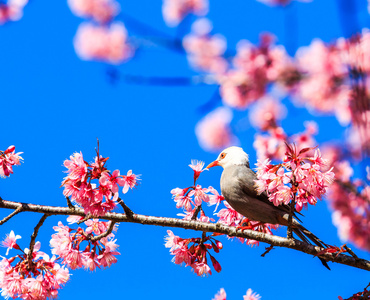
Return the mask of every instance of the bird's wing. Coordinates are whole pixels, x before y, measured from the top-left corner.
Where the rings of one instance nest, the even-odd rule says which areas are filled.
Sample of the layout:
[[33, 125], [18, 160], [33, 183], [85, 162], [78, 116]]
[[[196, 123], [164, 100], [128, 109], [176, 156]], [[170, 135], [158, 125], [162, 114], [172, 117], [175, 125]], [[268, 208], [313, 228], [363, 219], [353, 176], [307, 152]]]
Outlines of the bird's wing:
[[[237, 177], [242, 190], [247, 196], [255, 198], [271, 206], [279, 209], [287, 213], [291, 212], [290, 211], [290, 206], [286, 205], [282, 205], [276, 206], [270, 201], [268, 199], [267, 193], [265, 192], [258, 194], [255, 187], [255, 180], [257, 180], [257, 176], [256, 174], [252, 169], [248, 168], [244, 168], [238, 171]], [[295, 210], [295, 213], [301, 214]], [[297, 219], [299, 220], [295, 214], [294, 214]]]

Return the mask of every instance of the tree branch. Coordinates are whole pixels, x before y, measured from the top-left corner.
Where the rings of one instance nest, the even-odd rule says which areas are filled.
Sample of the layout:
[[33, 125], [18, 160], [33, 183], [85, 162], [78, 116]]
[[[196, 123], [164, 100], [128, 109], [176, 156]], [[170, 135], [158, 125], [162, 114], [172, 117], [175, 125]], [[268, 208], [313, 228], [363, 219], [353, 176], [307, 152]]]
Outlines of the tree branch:
[[22, 211], [22, 206], [19, 207], [10, 214], [4, 218], [0, 221], [0, 225], [2, 225], [9, 220], [14, 216]]
[[[134, 214], [130, 220], [125, 214], [117, 213], [108, 213], [104, 216], [98, 217], [101, 219], [110, 220], [114, 222], [125, 222], [138, 223], [144, 225], [152, 225], [188, 229], [205, 232], [211, 232], [255, 240], [269, 244], [276, 247], [282, 247], [297, 250], [307, 254], [318, 256], [326, 260], [370, 271], [370, 261], [363, 259], [357, 259], [351, 256], [343, 254], [327, 253], [318, 254], [324, 249], [298, 240], [284, 238], [279, 236], [264, 234], [264, 233], [251, 230], [239, 230], [235, 227], [228, 226], [217, 223], [208, 223], [196, 221], [190, 221], [174, 218], [149, 216]], [[0, 202], [0, 208], [15, 209], [22, 207], [22, 211], [26, 211], [46, 214], [51, 215], [74, 215], [85, 216], [84, 211], [78, 208], [72, 209], [65, 207], [59, 207], [38, 205], [2, 200]]]

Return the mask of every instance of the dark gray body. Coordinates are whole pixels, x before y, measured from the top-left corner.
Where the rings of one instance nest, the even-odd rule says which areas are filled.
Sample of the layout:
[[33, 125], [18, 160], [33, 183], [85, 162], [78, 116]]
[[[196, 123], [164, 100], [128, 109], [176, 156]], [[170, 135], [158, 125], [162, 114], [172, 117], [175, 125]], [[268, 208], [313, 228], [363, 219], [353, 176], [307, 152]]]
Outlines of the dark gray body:
[[231, 207], [244, 216], [251, 220], [266, 223], [286, 225], [289, 214], [289, 208], [286, 206], [276, 206], [270, 201], [265, 193], [258, 195], [254, 187], [257, 179], [256, 174], [249, 167], [245, 166], [234, 166], [224, 169], [221, 178], [221, 190], [222, 194]]

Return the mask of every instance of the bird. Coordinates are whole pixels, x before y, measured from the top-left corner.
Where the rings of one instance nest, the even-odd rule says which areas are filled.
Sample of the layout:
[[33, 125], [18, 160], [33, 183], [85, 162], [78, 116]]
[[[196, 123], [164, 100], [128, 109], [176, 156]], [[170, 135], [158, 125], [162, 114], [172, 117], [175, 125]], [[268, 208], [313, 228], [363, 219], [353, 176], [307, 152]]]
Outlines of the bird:
[[[290, 206], [286, 205], [275, 206], [272, 202], [269, 201], [267, 193], [265, 192], [258, 194], [255, 187], [255, 180], [257, 180], [257, 175], [250, 167], [248, 154], [240, 147], [233, 146], [223, 150], [219, 155], [216, 160], [210, 163], [206, 168], [208, 169], [217, 166], [223, 167], [223, 171], [220, 179], [221, 193], [230, 206], [239, 213], [250, 220], [264, 223], [277, 224], [287, 226], [290, 212]], [[304, 227], [297, 216], [297, 212], [295, 211], [292, 218], [292, 231], [301, 239], [305, 242], [311, 244], [309, 240], [319, 247], [325, 248], [328, 246], [311, 232]], [[324, 266], [330, 270], [329, 266], [325, 260], [319, 257]]]

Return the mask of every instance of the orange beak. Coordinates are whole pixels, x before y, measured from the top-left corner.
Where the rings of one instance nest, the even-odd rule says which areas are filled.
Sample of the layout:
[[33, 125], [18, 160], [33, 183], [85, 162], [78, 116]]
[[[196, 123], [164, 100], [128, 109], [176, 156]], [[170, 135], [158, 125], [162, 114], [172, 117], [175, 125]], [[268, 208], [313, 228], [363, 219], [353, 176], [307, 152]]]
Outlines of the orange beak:
[[206, 168], [208, 169], [212, 167], [219, 166], [219, 162], [217, 161], [218, 160], [214, 161], [207, 166]]

